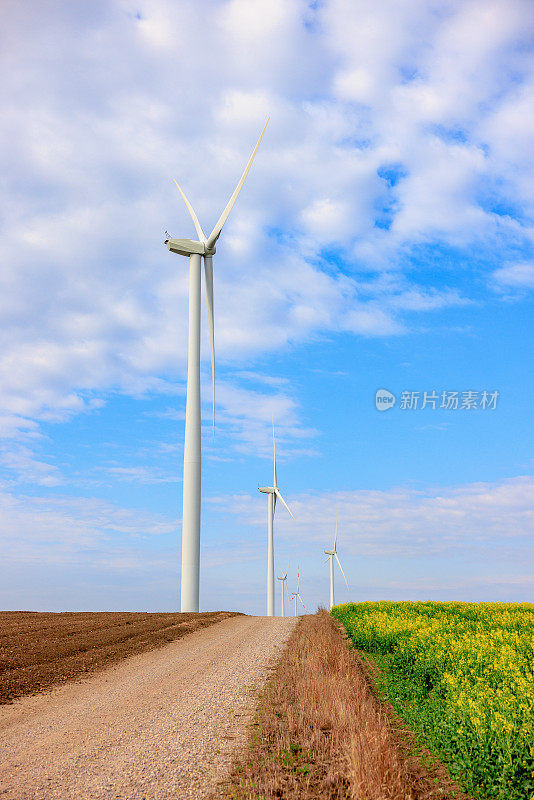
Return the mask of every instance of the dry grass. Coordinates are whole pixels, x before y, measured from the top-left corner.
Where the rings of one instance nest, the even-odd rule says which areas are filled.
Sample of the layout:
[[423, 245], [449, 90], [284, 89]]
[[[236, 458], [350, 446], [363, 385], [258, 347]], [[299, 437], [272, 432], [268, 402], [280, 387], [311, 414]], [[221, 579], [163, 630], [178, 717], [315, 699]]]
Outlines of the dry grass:
[[444, 769], [435, 764], [424, 763], [420, 749], [414, 754], [414, 739], [395, 722], [391, 712], [376, 697], [368, 671], [354, 650], [349, 649], [342, 630], [324, 610], [315, 615], [302, 618], [261, 699], [248, 749], [234, 768], [230, 781], [219, 789], [215, 797], [241, 800], [285, 798], [294, 800], [351, 798], [361, 800], [445, 800], [464, 797], [448, 780]]

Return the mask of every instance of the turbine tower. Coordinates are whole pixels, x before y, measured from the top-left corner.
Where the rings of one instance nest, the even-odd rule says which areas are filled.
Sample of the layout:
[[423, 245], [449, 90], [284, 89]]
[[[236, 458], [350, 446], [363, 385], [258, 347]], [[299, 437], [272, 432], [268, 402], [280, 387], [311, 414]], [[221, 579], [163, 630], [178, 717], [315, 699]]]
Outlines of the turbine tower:
[[273, 486], [262, 487], [258, 487], [260, 492], [268, 494], [268, 549], [267, 572], [267, 616], [274, 616], [274, 557], [273, 524], [277, 497], [287, 510], [293, 519], [293, 515], [283, 498], [278, 488], [277, 481], [276, 458], [275, 448], [274, 419], [273, 421], [273, 449], [274, 475]]
[[216, 251], [215, 245], [247, 176], [269, 120], [268, 119], [242, 175], [227, 205], [211, 233], [206, 237], [195, 212], [178, 183], [174, 180], [192, 218], [199, 240], [166, 238], [165, 243], [170, 252], [189, 257], [189, 315], [187, 392], [184, 451], [183, 490], [181, 600], [181, 612], [199, 612], [200, 534], [201, 489], [201, 421], [200, 398], [200, 349], [201, 257], [204, 257], [207, 314], [210, 338], [212, 378], [213, 430], [214, 437], [215, 394], [214, 316], [213, 295], [213, 256]]
[[324, 553], [327, 554], [327, 559], [322, 563], [326, 563], [330, 559], [330, 610], [335, 605], [334, 597], [334, 568], [333, 559], [335, 557], [348, 588], [348, 583], [340, 563], [337, 553], [337, 539], [338, 519], [337, 510], [336, 513], [336, 522], [334, 544], [333, 550], [325, 550]]
[[297, 597], [304, 609], [306, 607], [305, 606], [300, 596], [299, 591], [299, 583], [300, 577], [298, 571], [297, 578], [297, 587], [296, 592], [292, 592], [292, 600], [294, 597], [295, 606], [295, 610], [294, 615], [296, 618], [297, 614]]
[[277, 576], [278, 580], [282, 581], [281, 590], [282, 588], [281, 616], [285, 618], [285, 611], [284, 600], [285, 602], [284, 590], [287, 595], [289, 600], [289, 595], [287, 587], [287, 576], [289, 565], [288, 563], [288, 567], [285, 574], [281, 576]]

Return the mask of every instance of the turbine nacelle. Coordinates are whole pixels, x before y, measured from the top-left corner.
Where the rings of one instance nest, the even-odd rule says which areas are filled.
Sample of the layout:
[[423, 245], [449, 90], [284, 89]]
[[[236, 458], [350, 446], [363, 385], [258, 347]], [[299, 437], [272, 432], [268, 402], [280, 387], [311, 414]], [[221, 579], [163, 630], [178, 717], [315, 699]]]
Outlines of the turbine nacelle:
[[169, 251], [181, 255], [188, 257], [194, 254], [205, 255], [212, 255], [216, 252], [216, 248], [214, 247], [208, 250], [205, 243], [189, 239], [178, 239], [172, 238], [164, 241]]
[[[280, 576], [277, 576], [279, 580], [286, 581], [289, 568], [291, 562], [289, 560], [288, 564], [288, 568], [286, 569], [286, 573]], [[287, 587], [286, 588], [287, 590]]]
[[276, 489], [273, 487], [258, 487], [258, 491], [269, 494], [276, 494]]

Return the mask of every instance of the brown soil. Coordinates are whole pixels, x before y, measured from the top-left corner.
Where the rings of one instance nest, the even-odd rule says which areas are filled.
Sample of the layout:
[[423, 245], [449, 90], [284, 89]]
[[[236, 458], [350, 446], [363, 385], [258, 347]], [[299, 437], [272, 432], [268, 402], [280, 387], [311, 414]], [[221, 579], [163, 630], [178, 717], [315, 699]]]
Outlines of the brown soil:
[[72, 613], [0, 612], [0, 704], [8, 703], [20, 696], [34, 693], [105, 667], [126, 657], [146, 651], [180, 638], [191, 631], [208, 626], [237, 614], [233, 612], [179, 613], [76, 612]]
[[256, 798], [294, 800], [340, 800], [346, 798], [367, 800], [470, 800], [449, 779], [445, 768], [415, 746], [414, 738], [387, 707], [378, 698], [369, 672], [356, 651], [349, 647], [343, 630], [324, 610], [302, 618], [262, 696], [247, 749], [234, 767], [230, 781], [220, 786], [213, 798], [251, 800]]

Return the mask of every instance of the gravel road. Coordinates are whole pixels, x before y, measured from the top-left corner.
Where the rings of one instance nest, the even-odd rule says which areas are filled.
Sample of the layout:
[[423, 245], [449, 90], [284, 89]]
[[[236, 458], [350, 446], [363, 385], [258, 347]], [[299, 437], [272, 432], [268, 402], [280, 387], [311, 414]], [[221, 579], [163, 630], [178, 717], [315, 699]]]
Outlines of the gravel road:
[[277, 655], [294, 629], [294, 618], [232, 617], [156, 650], [133, 656], [90, 677], [41, 694], [21, 698], [10, 705], [0, 707], [0, 800], [95, 800], [99, 798], [129, 800], [183, 800], [206, 797], [229, 768], [233, 753], [243, 744], [254, 709], [257, 689], [263, 684]]

